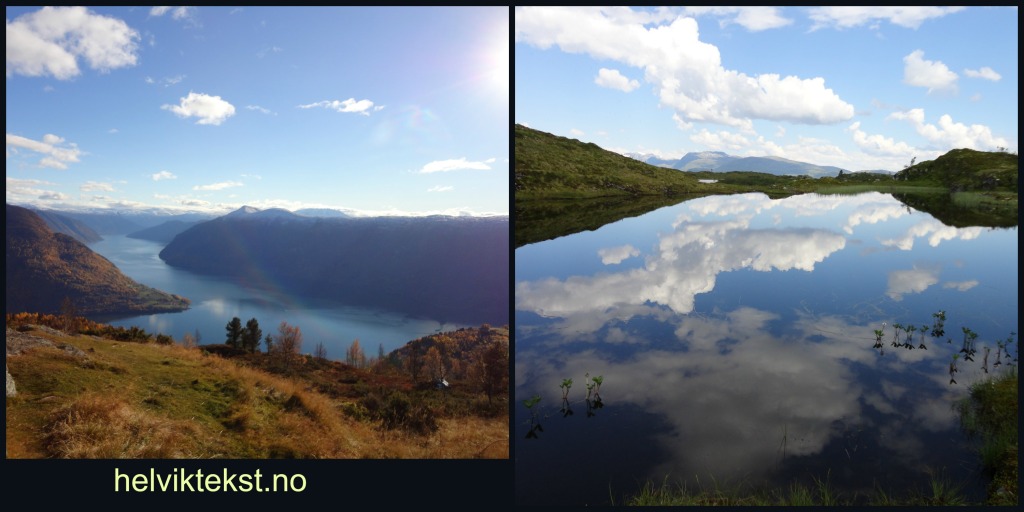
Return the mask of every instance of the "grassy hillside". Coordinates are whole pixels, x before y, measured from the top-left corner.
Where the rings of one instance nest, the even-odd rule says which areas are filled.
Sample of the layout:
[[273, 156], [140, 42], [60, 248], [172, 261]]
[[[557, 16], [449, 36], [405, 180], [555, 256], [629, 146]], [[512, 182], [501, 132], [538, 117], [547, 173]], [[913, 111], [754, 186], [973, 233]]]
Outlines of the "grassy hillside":
[[[200, 349], [171, 344], [125, 342], [85, 335], [67, 335], [47, 327], [20, 325], [8, 318], [7, 366], [17, 385], [17, 395], [6, 399], [6, 442], [8, 458], [508, 458], [507, 388], [491, 400], [469, 379], [452, 379], [448, 392], [436, 390], [430, 383], [412, 380], [404, 370], [385, 364], [367, 369], [305, 355], [284, 360], [260, 353], [222, 357]], [[486, 339], [507, 346], [507, 329], [488, 329]], [[461, 339], [458, 334], [448, 333], [450, 339]]]
[[1016, 154], [997, 152], [985, 152], [968, 149], [955, 149], [933, 160], [920, 162], [895, 174], [896, 181], [906, 181], [939, 185], [948, 188], [951, 192], [968, 191], [996, 191], [1017, 192], [1017, 178], [1019, 158]]
[[557, 136], [516, 124], [515, 129], [515, 191], [517, 200], [539, 198], [569, 198], [623, 195], [677, 195], [707, 190], [711, 188], [698, 182], [696, 178], [679, 171], [654, 166], [602, 149], [594, 144]]

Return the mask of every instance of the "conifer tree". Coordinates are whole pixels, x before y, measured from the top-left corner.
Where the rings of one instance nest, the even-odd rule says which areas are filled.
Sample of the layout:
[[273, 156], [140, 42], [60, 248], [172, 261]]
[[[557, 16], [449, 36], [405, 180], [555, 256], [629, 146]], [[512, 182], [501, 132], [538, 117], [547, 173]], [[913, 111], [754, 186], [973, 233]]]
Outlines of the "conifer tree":
[[246, 324], [241, 336], [242, 348], [251, 352], [255, 352], [259, 350], [259, 346], [262, 336], [262, 332], [256, 318], [251, 318]]
[[226, 343], [227, 345], [239, 349], [243, 330], [240, 319], [238, 317], [234, 317], [226, 326], [227, 336]]

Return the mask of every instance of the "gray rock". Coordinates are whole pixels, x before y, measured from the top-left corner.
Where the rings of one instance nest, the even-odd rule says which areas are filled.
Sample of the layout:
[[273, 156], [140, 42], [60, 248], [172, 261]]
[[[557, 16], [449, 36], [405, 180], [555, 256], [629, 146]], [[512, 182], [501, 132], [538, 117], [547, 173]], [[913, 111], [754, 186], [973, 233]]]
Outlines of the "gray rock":
[[6, 397], [12, 397], [16, 395], [16, 389], [15, 382], [13, 378], [9, 372], [5, 364], [6, 382]]

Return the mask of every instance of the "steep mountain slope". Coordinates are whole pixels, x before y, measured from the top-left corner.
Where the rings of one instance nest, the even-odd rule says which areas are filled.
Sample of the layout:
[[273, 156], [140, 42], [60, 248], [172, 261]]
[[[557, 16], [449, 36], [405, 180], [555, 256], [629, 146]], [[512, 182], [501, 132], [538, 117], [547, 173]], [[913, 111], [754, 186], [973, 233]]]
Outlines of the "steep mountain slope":
[[6, 312], [21, 312], [60, 313], [65, 298], [69, 298], [78, 313], [84, 315], [112, 313], [135, 313], [185, 310], [188, 306], [187, 299], [144, 286], [125, 276], [108, 260], [90, 250], [87, 246], [67, 235], [52, 232], [40, 216], [30, 210], [7, 204], [6, 209]]
[[39, 215], [54, 232], [68, 235], [83, 243], [88, 244], [102, 240], [102, 236], [95, 231], [83, 222], [52, 211], [42, 210], [32, 210]]
[[507, 217], [489, 218], [435, 217], [417, 218], [308, 218], [271, 211], [247, 211], [243, 209], [183, 231], [159, 254], [168, 264], [197, 272], [242, 278], [256, 287], [281, 288], [301, 295], [328, 298], [359, 306], [384, 309], [441, 320], [499, 324], [508, 323], [509, 277], [509, 223]]

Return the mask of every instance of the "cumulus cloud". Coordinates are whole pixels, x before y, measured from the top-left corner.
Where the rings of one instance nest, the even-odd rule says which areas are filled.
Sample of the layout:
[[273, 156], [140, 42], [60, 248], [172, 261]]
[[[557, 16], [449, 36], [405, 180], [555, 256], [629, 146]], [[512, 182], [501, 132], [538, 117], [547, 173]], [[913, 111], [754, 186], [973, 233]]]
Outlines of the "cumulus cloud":
[[693, 18], [678, 16], [672, 22], [648, 28], [630, 9], [543, 7], [518, 7], [516, 11], [516, 41], [544, 49], [556, 46], [566, 53], [584, 53], [598, 60], [611, 60], [644, 70], [644, 80], [652, 84], [661, 104], [673, 109], [682, 128], [693, 122], [707, 122], [751, 129], [753, 119], [788, 121], [807, 124], [828, 124], [851, 119], [855, 109], [826, 86], [823, 77], [805, 78], [767, 74], [752, 76], [723, 68], [718, 48], [700, 40], [697, 21]]
[[177, 179], [177, 176], [172, 173], [165, 170], [151, 175], [152, 179], [156, 181], [171, 179]]
[[829, 27], [843, 29], [868, 24], [875, 26], [880, 22], [884, 21], [907, 28], [917, 29], [924, 21], [960, 11], [965, 7], [939, 7], [909, 6], [905, 7], [883, 6], [873, 6], [855, 7], [838, 6], [814, 8], [810, 10], [809, 16], [814, 22], [812, 30]]
[[904, 156], [913, 152], [914, 148], [903, 142], [897, 142], [892, 138], [885, 137], [881, 135], [869, 135], [860, 129], [860, 122], [855, 122], [848, 128], [853, 134], [853, 139], [859, 148], [867, 153], [874, 155], [889, 156]]
[[298, 108], [307, 109], [317, 107], [330, 109], [344, 113], [356, 113], [367, 116], [372, 112], [382, 110], [385, 106], [375, 106], [373, 101], [366, 99], [356, 101], [353, 97], [343, 101], [335, 100], [326, 100], [314, 103], [303, 105], [299, 105]]
[[1000, 74], [988, 67], [983, 67], [979, 70], [965, 69], [964, 72], [966, 76], [974, 78], [980, 78], [992, 81], [998, 81], [1002, 78]]
[[937, 268], [931, 269], [923, 269], [915, 268], [911, 270], [899, 270], [890, 272], [888, 278], [888, 284], [886, 294], [894, 300], [899, 301], [902, 299], [903, 295], [922, 292], [929, 287], [937, 283], [939, 271]]
[[22, 15], [6, 23], [6, 76], [17, 74], [29, 76], [50, 76], [62, 80], [70, 79], [80, 74], [78, 59], [83, 59], [90, 68], [104, 72], [123, 67], [134, 66], [137, 61], [137, 41], [140, 35], [120, 19], [95, 14], [84, 7], [45, 7], [38, 11]]
[[[464, 158], [433, 161], [428, 163], [418, 172], [423, 173], [444, 172], [460, 170], [487, 170], [491, 169], [487, 161], [482, 162], [468, 161]], [[488, 159], [488, 161], [493, 162], [493, 159]]]
[[575, 128], [571, 128], [569, 131], [570, 135], [574, 137], [581, 137], [586, 134], [581, 130]]
[[706, 129], [702, 129], [699, 133], [690, 136], [690, 140], [713, 150], [720, 151], [738, 151], [746, 148], [750, 145], [750, 141], [742, 135], [726, 131], [711, 132]]
[[624, 76], [617, 70], [613, 69], [601, 68], [595, 78], [595, 83], [600, 86], [608, 88], [620, 90], [624, 92], [630, 92], [638, 88], [640, 84], [637, 80], [628, 78]]
[[193, 187], [193, 190], [200, 191], [212, 191], [221, 190], [227, 188], [238, 187], [243, 186], [243, 183], [234, 181], [227, 181], [205, 185], [198, 185]]
[[214, 96], [190, 92], [188, 96], [180, 99], [179, 105], [162, 105], [162, 109], [170, 111], [182, 118], [195, 117], [199, 118], [196, 124], [202, 124], [219, 125], [235, 113], [235, 107], [218, 96]]
[[42, 141], [38, 141], [7, 133], [6, 140], [7, 157], [9, 158], [12, 152], [17, 153], [19, 147], [44, 155], [39, 162], [39, 166], [59, 169], [67, 169], [67, 164], [78, 162], [81, 152], [75, 143], [65, 143], [64, 138], [51, 134], [45, 134]]
[[627, 244], [627, 245], [615, 247], [598, 249], [598, 254], [603, 264], [608, 265], [618, 264], [631, 257], [639, 256], [640, 252], [637, 248]]
[[1004, 138], [994, 136], [989, 127], [978, 124], [973, 124], [969, 126], [955, 122], [947, 113], [941, 116], [937, 125], [924, 123], [925, 114], [923, 109], [914, 109], [904, 112], [897, 112], [890, 114], [888, 118], [908, 121], [915, 127], [916, 131], [930, 142], [946, 149], [965, 148], [980, 150], [994, 150], [1000, 147], [1011, 147], [1010, 143]]
[[904, 83], [913, 86], [927, 87], [929, 92], [936, 90], [949, 90], [955, 92], [957, 88], [956, 83], [958, 75], [950, 70], [942, 61], [931, 61], [923, 59], [923, 50], [916, 50], [903, 58], [905, 64], [904, 73]]

